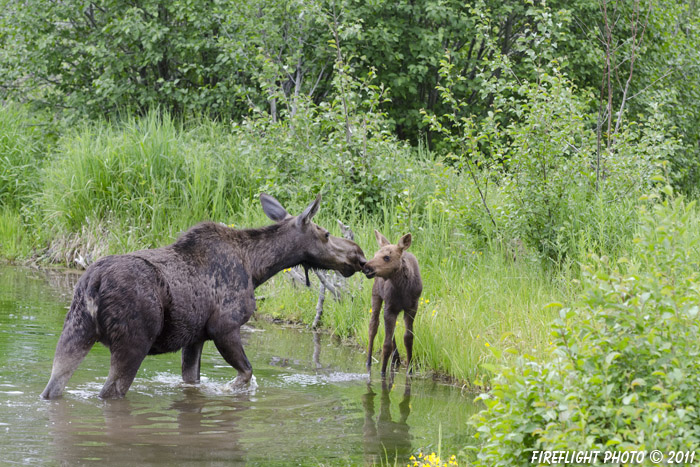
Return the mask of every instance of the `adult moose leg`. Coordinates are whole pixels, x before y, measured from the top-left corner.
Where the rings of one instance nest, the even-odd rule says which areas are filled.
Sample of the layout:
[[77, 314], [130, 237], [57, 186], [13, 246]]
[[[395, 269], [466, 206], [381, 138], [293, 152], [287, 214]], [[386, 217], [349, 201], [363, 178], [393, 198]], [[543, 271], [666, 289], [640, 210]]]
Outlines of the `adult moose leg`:
[[57, 345], [50, 380], [40, 397], [47, 399], [53, 399], [61, 396], [68, 381], [96, 341], [95, 321], [85, 315], [82, 298], [76, 298], [70, 311]]
[[222, 333], [213, 339], [218, 350], [227, 363], [228, 363], [239, 373], [232, 383], [232, 387], [242, 387], [249, 383], [252, 376], [252, 367], [244, 352], [240, 334], [240, 327], [234, 327], [228, 331], [230, 332]]
[[184, 383], [197, 383], [200, 379], [200, 366], [202, 349], [205, 341], [196, 342], [182, 348], [182, 375]]
[[148, 353], [151, 344], [143, 345], [136, 345], [132, 342], [125, 342], [111, 348], [111, 354], [110, 369], [108, 377], [99, 395], [100, 398], [122, 398], [126, 394], [132, 383], [142, 362]]

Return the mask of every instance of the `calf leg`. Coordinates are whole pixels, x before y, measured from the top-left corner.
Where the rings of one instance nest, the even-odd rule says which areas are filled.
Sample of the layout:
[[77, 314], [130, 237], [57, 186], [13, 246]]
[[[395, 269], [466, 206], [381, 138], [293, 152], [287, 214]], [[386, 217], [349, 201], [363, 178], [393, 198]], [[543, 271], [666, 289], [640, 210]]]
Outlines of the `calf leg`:
[[385, 335], [384, 343], [383, 345], [381, 373], [382, 377], [386, 377], [386, 369], [390, 358], [395, 348], [394, 339], [395, 323], [396, 325], [397, 314], [387, 307], [385, 307], [384, 313]]
[[238, 374], [232, 384], [235, 387], [241, 387], [247, 384], [250, 380], [252, 376], [252, 367], [245, 354], [241, 340], [240, 333], [240, 328], [236, 327], [227, 333], [222, 333], [214, 339], [215, 345], [222, 356], [233, 368], [237, 370]]
[[200, 381], [200, 371], [201, 355], [204, 341], [191, 344], [182, 349], [182, 375], [184, 383], [196, 383]]
[[401, 361], [400, 356], [396, 342], [395, 335], [392, 341], [393, 349], [391, 356], [391, 361], [392, 369], [399, 367], [401, 365]]
[[382, 303], [382, 299], [376, 295], [372, 295], [372, 312], [370, 317], [369, 330], [369, 336], [368, 351], [366, 367], [368, 372], [370, 372], [372, 360], [373, 348], [374, 340], [376, 336], [378, 328], [379, 320], [379, 316], [381, 311]]
[[405, 330], [404, 339], [404, 343], [406, 348], [407, 356], [407, 374], [413, 374], [412, 359], [412, 352], [414, 337], [413, 331], [414, 319], [415, 321], [416, 309], [412, 310], [406, 310], [404, 314]]

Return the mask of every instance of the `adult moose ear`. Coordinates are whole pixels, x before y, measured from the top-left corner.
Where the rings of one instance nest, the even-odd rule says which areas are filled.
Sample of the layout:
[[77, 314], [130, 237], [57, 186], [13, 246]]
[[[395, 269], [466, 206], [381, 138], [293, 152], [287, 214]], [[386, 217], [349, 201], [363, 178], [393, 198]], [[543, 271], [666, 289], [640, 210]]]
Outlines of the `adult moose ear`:
[[321, 200], [321, 194], [319, 193], [314, 201], [309, 204], [302, 214], [298, 216], [297, 221], [298, 225], [301, 226], [310, 223], [311, 219], [315, 216], [319, 209]]
[[260, 200], [263, 210], [268, 217], [274, 221], [279, 222], [289, 217], [291, 217], [282, 205], [273, 197], [264, 193], [260, 193]]
[[375, 229], [375, 237], [379, 246], [383, 247], [390, 244], [390, 243], [387, 238], [382, 235], [379, 231]]
[[410, 246], [412, 242], [412, 237], [410, 233], [407, 233], [400, 239], [397, 245], [403, 252], [403, 250], [407, 250]]

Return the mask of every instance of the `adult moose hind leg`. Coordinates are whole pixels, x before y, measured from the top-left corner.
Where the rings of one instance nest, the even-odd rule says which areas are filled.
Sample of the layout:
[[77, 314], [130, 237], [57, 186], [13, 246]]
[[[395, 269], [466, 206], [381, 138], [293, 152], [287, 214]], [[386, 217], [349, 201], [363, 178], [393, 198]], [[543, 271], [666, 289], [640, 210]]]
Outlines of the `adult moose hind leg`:
[[252, 376], [252, 367], [248, 359], [245, 354], [240, 334], [240, 327], [235, 327], [227, 333], [223, 333], [214, 338], [214, 342], [217, 349], [227, 363], [228, 363], [239, 373], [231, 384], [235, 388], [243, 387], [248, 384]]
[[96, 341], [95, 321], [85, 313], [83, 299], [77, 292], [72, 306], [57, 345], [50, 380], [40, 396], [45, 399], [53, 399], [61, 396], [68, 381], [93, 346]]
[[111, 358], [109, 375], [99, 395], [100, 398], [106, 399], [123, 398], [131, 385], [141, 364], [148, 353], [151, 344], [145, 345], [120, 345], [111, 347]]

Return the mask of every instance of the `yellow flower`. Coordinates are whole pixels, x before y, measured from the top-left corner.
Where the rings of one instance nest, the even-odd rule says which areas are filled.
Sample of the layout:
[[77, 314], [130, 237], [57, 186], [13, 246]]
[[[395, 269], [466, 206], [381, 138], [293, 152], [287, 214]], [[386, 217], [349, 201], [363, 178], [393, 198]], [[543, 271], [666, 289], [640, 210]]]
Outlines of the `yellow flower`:
[[490, 345], [487, 341], [485, 344], [485, 345], [487, 348], [491, 346]]
[[434, 315], [438, 312], [437, 311], [435, 308], [432, 312], [432, 316], [436, 316]]
[[370, 306], [369, 313], [371, 314], [372, 313], [372, 309]]

